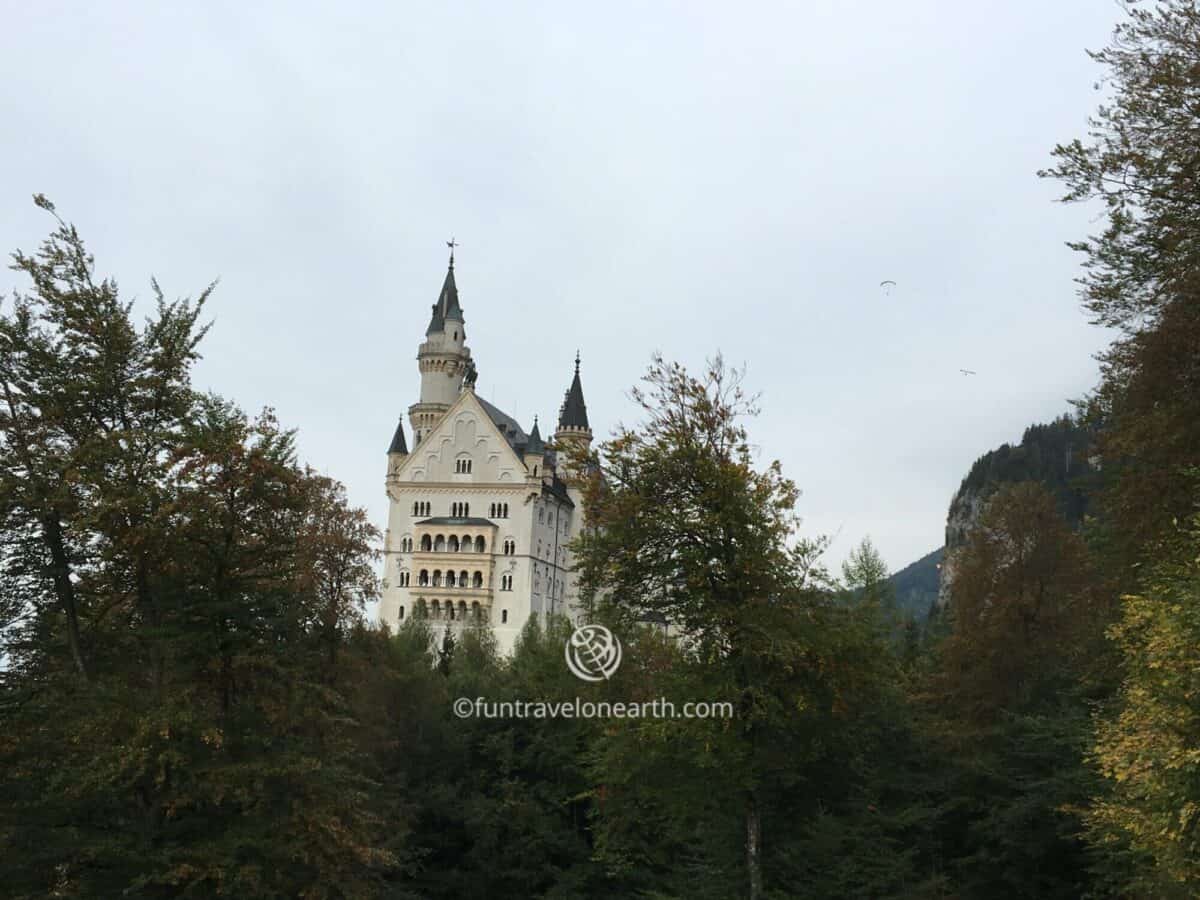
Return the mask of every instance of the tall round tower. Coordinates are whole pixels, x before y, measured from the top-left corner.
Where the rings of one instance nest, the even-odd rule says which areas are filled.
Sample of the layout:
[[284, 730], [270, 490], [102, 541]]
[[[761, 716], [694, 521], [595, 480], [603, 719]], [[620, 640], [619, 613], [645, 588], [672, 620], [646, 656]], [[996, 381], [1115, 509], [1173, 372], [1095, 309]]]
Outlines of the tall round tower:
[[448, 270], [438, 300], [433, 306], [425, 341], [420, 345], [417, 358], [421, 377], [420, 400], [409, 408], [414, 448], [428, 435], [442, 414], [454, 403], [462, 389], [463, 380], [471, 364], [470, 350], [466, 347], [464, 320], [457, 293], [454, 269], [453, 241], [451, 247]]

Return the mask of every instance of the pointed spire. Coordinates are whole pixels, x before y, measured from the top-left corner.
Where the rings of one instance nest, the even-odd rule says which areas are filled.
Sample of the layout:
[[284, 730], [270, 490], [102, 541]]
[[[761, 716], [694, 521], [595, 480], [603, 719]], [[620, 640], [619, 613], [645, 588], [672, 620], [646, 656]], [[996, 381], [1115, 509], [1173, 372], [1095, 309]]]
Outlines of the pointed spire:
[[451, 247], [448, 269], [438, 300], [433, 306], [431, 319], [426, 334], [431, 335], [445, 330], [445, 320], [452, 319], [463, 323], [464, 317], [459, 302], [454, 270], [454, 241], [447, 242]]
[[408, 451], [405, 438], [403, 424], [403, 419], [401, 419], [397, 426], [390, 445], [387, 451], [389, 455], [394, 454], [400, 454], [407, 455]]
[[544, 453], [545, 449], [545, 445], [540, 433], [537, 416], [535, 416], [533, 427], [528, 437], [525, 449], [525, 454], [535, 454]]
[[576, 352], [574, 376], [570, 386], [567, 391], [560, 414], [559, 428], [567, 427], [585, 429], [589, 428], [585, 403], [582, 390], [580, 376], [580, 356], [578, 351]]

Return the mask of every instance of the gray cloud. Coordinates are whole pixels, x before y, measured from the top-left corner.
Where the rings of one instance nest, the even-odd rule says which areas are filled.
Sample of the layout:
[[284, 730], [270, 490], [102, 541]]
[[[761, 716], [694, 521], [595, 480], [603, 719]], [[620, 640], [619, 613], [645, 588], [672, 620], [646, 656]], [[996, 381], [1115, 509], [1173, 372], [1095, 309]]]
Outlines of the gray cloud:
[[[1093, 383], [1103, 335], [1087, 325], [1073, 298], [1077, 259], [1062, 244], [1089, 229], [1088, 210], [1054, 206], [1056, 187], [1034, 178], [1054, 142], [1082, 134], [1097, 72], [1083, 51], [1105, 43], [1117, 6], [1064, 2], [759, 4], [522, 4], [204, 5], [184, 10], [153, 4], [28, 4], [8, 10], [0, 44], [3, 122], [0, 245], [32, 248], [49, 226], [27, 197], [43, 190], [86, 235], [102, 267], [144, 298], [153, 273], [170, 293], [193, 293], [220, 276], [198, 381], [252, 409], [270, 403], [299, 433], [304, 457], [347, 483], [352, 498], [384, 524], [383, 455], [396, 418], [417, 396], [415, 351], [444, 272], [444, 239], [460, 239], [458, 278], [482, 394], [526, 421], [553, 416], [580, 348], [589, 410], [599, 433], [633, 414], [625, 394], [655, 349], [695, 366], [720, 348], [763, 394], [764, 413], [752, 429], [765, 459], [779, 457], [804, 491], [801, 511], [811, 532], [839, 532], [831, 562], [869, 532], [895, 568], [939, 545], [947, 500], [974, 458], [1034, 421], [1054, 417]], [[899, 283], [889, 297], [877, 288], [884, 277]]]

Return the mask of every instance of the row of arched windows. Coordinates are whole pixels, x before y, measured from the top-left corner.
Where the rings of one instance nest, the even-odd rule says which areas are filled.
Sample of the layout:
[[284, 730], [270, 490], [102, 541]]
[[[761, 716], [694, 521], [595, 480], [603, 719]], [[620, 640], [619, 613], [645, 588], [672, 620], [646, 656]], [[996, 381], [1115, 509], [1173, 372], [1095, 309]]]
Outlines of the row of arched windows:
[[[414, 613], [420, 618], [429, 618], [432, 612], [432, 618], [445, 618], [455, 621], [468, 621], [468, 611], [472, 621], [481, 621], [484, 617], [484, 610], [476, 600], [468, 609], [465, 601], [459, 601], [456, 607], [454, 601], [448, 600], [440, 603], [437, 599], [428, 604], [425, 599], [421, 597], [414, 605]], [[501, 609], [501, 615], [500, 620], [503, 625], [508, 623], [508, 609]], [[405, 608], [402, 604], [398, 610], [398, 619], [402, 621], [405, 617]]]
[[[481, 536], [464, 535], [461, 539], [453, 534], [448, 537], [439, 534], [435, 539], [429, 535], [423, 535], [421, 541], [421, 552], [472, 552], [481, 553], [486, 552], [486, 540]], [[404, 536], [400, 542], [400, 553], [412, 553], [414, 545], [412, 537]], [[503, 541], [502, 550], [504, 555], [514, 555], [516, 547], [515, 539], [507, 538]]]
[[[489, 518], [509, 518], [509, 504], [496, 502], [489, 505]], [[417, 501], [412, 504], [412, 516], [432, 516], [431, 503], [427, 501]], [[470, 515], [470, 504], [466, 502], [452, 502], [450, 508], [450, 515], [457, 517], [466, 517]], [[467, 466], [465, 472], [470, 472], [470, 460], [466, 460]]]
[[486, 540], [482, 535], [476, 536], [464, 535], [460, 538], [452, 533], [449, 537], [440, 534], [435, 537], [426, 534], [421, 537], [420, 550], [424, 552], [469, 552], [482, 553], [486, 552]]
[[[485, 610], [477, 601], [468, 606], [465, 600], [456, 602], [452, 600], [440, 601], [436, 599], [428, 602], [423, 597], [414, 603], [414, 614], [420, 618], [427, 618], [465, 621], [483, 621]], [[401, 605], [399, 612], [399, 619], [404, 619], [404, 609]], [[502, 611], [502, 621], [507, 621], [506, 611]]]
[[424, 587], [443, 587], [474, 588], [478, 589], [484, 587], [483, 573], [479, 571], [473, 573], [463, 570], [457, 574], [453, 571], [448, 571], [444, 573], [439, 568], [431, 573], [423, 568], [418, 575], [418, 585]]

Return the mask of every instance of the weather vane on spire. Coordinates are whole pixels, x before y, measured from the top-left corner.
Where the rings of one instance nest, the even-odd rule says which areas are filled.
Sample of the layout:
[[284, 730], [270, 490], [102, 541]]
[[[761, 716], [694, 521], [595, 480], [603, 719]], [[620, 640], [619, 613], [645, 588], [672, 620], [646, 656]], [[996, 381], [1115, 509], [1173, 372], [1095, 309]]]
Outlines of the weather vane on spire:
[[450, 257], [449, 264], [451, 268], [453, 268], [454, 262], [454, 248], [460, 245], [456, 241], [453, 236], [446, 244], [450, 249]]

